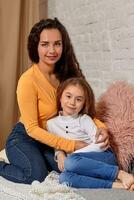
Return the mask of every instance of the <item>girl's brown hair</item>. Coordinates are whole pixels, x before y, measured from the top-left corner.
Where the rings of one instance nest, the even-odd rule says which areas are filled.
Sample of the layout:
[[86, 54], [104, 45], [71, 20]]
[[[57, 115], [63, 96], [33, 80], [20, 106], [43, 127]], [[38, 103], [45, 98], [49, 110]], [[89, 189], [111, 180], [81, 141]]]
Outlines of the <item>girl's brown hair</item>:
[[85, 103], [83, 107], [83, 108], [80, 113], [82, 114], [86, 114], [90, 116], [92, 118], [94, 118], [96, 114], [95, 107], [95, 99], [93, 91], [91, 87], [85, 79], [81, 78], [74, 77], [76, 78], [70, 78], [61, 83], [58, 89], [57, 94], [57, 103], [58, 113], [61, 109], [62, 110], [60, 101], [62, 94], [66, 87], [67, 87], [71, 85], [76, 85], [76, 86], [78, 85], [82, 87], [84, 91], [85, 97]]

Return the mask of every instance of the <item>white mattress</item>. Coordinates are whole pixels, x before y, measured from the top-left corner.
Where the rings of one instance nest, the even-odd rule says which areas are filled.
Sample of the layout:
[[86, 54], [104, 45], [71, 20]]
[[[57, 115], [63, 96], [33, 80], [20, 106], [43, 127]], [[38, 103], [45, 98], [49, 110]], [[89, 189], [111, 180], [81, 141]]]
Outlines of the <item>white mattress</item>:
[[25, 199], [30, 200], [30, 185], [20, 184], [13, 183], [1, 177], [0, 178], [0, 200], [27, 200]]

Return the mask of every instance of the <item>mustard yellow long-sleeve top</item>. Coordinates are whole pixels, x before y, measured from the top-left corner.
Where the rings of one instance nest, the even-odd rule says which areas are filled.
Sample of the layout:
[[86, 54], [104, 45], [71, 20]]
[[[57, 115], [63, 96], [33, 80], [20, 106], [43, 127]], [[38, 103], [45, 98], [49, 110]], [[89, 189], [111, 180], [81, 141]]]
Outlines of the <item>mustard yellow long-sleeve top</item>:
[[[46, 121], [56, 115], [57, 111], [56, 102], [56, 96], [57, 92], [55, 88], [50, 84], [39, 69], [37, 65], [38, 64], [33, 64], [27, 71], [23, 73], [19, 80], [17, 90], [17, 98], [20, 111], [21, 115], [20, 120], [24, 125], [29, 136], [30, 136], [36, 140], [37, 140], [54, 148], [63, 150], [69, 153], [74, 151], [75, 141], [65, 139], [47, 131], [46, 128]], [[103, 123], [96, 119], [95, 122], [96, 123], [98, 127], [102, 127], [106, 126]]]

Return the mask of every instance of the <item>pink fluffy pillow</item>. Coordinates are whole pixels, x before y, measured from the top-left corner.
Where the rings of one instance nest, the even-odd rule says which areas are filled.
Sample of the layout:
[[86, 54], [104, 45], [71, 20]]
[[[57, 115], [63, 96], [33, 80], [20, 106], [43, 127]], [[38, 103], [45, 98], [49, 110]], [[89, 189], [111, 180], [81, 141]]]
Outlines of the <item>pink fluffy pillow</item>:
[[134, 85], [131, 85], [126, 82], [122, 81], [118, 81], [114, 83], [113, 83], [101, 97], [100, 97], [96, 107], [97, 111], [97, 117], [101, 120], [107, 125], [109, 132], [110, 138], [110, 142], [111, 146], [116, 154], [118, 162], [120, 169], [122, 169], [126, 171], [128, 171], [128, 167], [134, 157]]

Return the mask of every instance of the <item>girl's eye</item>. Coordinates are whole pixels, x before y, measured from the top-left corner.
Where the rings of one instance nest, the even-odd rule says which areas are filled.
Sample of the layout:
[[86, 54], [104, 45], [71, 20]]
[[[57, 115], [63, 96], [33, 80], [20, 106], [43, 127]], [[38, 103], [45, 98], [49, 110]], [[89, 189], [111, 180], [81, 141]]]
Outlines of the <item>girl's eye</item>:
[[69, 95], [65, 96], [68, 98], [71, 98], [71, 96]]
[[81, 99], [77, 99], [78, 102], [81, 102], [83, 100]]

